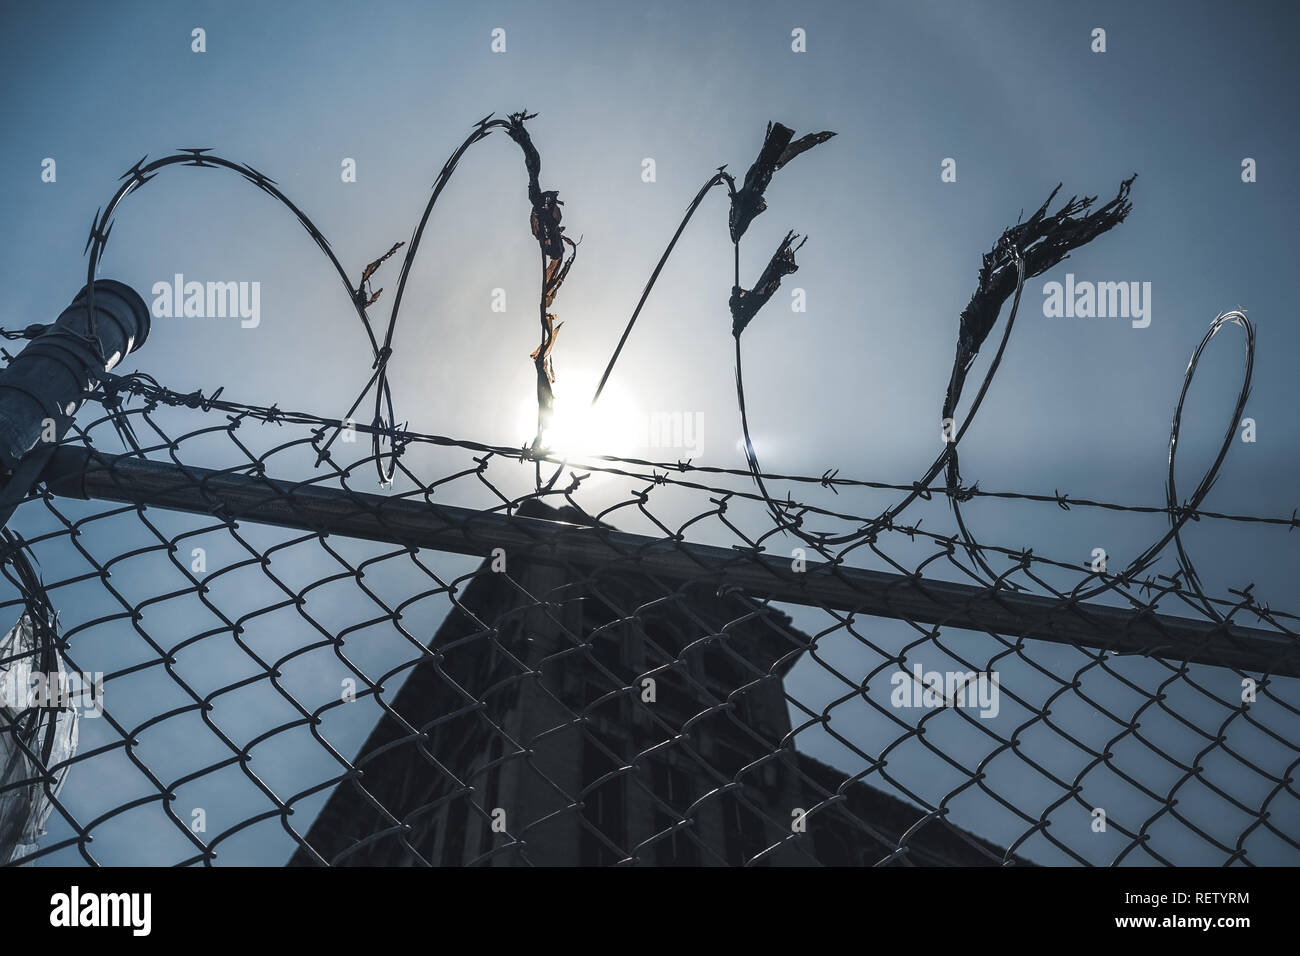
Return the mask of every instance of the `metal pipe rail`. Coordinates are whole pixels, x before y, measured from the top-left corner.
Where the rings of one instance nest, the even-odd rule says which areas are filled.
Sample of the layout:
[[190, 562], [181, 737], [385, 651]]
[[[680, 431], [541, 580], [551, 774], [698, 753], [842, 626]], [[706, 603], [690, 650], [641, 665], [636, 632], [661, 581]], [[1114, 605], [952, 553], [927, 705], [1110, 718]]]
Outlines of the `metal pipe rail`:
[[1300, 675], [1300, 639], [1288, 633], [1157, 614], [1147, 608], [1122, 608], [814, 562], [798, 573], [787, 560], [746, 548], [723, 548], [558, 521], [473, 510], [404, 497], [390, 497], [242, 473], [185, 466], [64, 445], [56, 450], [39, 480], [56, 496], [115, 501], [196, 514], [213, 514], [285, 528], [483, 557], [499, 548], [534, 561], [649, 576], [672, 586], [707, 580], [721, 588], [738, 588], [755, 598], [1086, 647], [1295, 677]]

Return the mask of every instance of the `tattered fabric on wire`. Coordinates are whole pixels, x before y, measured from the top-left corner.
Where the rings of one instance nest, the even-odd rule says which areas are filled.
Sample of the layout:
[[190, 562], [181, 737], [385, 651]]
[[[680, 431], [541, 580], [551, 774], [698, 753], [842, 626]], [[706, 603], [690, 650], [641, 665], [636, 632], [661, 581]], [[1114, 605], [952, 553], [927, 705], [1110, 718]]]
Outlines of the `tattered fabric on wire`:
[[739, 242], [753, 219], [767, 209], [764, 193], [774, 173], [798, 155], [832, 138], [836, 133], [827, 131], [810, 134], [792, 142], [793, 130], [780, 123], [769, 122], [760, 154], [747, 172], [741, 187], [733, 195], [729, 218], [729, 228], [733, 242]]
[[[55, 646], [53, 628], [34, 627], [32, 618], [25, 612], [0, 641], [0, 865], [33, 854], [67, 773], [68, 763], [76, 751], [78, 736], [77, 711], [60, 694], [57, 707], [48, 699], [33, 701], [31, 690], [41, 676], [48, 686], [68, 687], [67, 672]], [[48, 784], [50, 767], [58, 767]]]
[[737, 286], [733, 288], [728, 304], [733, 318], [733, 335], [739, 336], [758, 312], [776, 292], [784, 276], [791, 274], [799, 270], [794, 256], [806, 240], [806, 236], [796, 244], [800, 237], [791, 230], [784, 238], [752, 290], [746, 290]]

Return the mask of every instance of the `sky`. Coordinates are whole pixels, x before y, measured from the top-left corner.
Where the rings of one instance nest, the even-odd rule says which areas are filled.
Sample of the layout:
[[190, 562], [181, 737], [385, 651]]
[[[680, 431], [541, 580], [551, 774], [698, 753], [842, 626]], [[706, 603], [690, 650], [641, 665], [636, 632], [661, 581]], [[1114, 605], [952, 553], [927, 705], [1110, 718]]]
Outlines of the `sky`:
[[[766, 471], [911, 483], [933, 459], [960, 311], [974, 290], [980, 258], [1001, 232], [1050, 194], [1111, 196], [1136, 171], [1129, 219], [1027, 286], [1006, 357], [962, 448], [963, 477], [985, 489], [1067, 494], [1140, 505], [1163, 505], [1170, 422], [1190, 356], [1218, 313], [1245, 309], [1259, 335], [1248, 406], [1257, 440], [1234, 442], [1206, 508], [1229, 513], [1289, 516], [1297, 506], [1296, 233], [1294, 7], [1284, 4], [807, 3], [557, 3], [75, 3], [13, 6], [0, 42], [0, 170], [2, 326], [53, 320], [85, 282], [85, 234], [128, 167], [184, 147], [204, 147], [265, 172], [322, 230], [351, 277], [414, 229], [440, 167], [480, 117], [528, 108], [545, 188], [558, 189], [579, 257], [553, 309], [564, 323], [553, 354], [560, 403], [583, 405], [689, 201], [720, 164], [743, 176], [770, 121], [838, 135], [779, 171], [740, 250], [741, 284], [752, 284], [788, 229], [808, 236], [795, 273], [745, 332], [745, 377], [755, 446]], [[325, 259], [287, 212], [225, 170], [169, 168], [120, 206], [101, 272], [142, 292], [171, 279], [260, 282], [260, 324], [217, 318], [156, 318], [146, 348], [123, 363], [181, 392], [224, 386], [227, 399], [342, 417], [371, 374], [371, 355], [363, 330]], [[398, 419], [417, 431], [516, 447], [531, 438], [537, 263], [519, 149], [499, 132], [469, 151], [436, 208], [407, 288], [390, 369]], [[697, 425], [698, 448], [659, 450], [664, 458], [742, 469], [727, 300], [732, 280], [724, 195], [706, 198], [658, 282], [602, 399], [614, 422], [604, 452], [639, 454], [631, 423], [678, 412]], [[1083, 563], [1098, 546], [1123, 565], [1165, 530], [1161, 517], [981, 500], [964, 512], [981, 540]], [[1211, 594], [1254, 583], [1259, 600], [1293, 610], [1298, 539], [1282, 528], [1200, 520], [1183, 535]], [[1179, 489], [1191, 490], [1217, 451], [1242, 382], [1242, 333], [1231, 326], [1208, 348], [1189, 396], [1178, 454]], [[1150, 283], [1151, 323], [1045, 316], [1044, 283], [1076, 281]], [[814, 503], [876, 515], [895, 494], [799, 489]], [[290, 844], [259, 839], [256, 827], [231, 841], [227, 861], [279, 862]], [[828, 700], [840, 692], [814, 662], [802, 662], [786, 684], [795, 697]], [[127, 826], [109, 860], [169, 862], [174, 846], [144, 846]], [[849, 771], [861, 765], [835, 741], [810, 732], [799, 746]], [[1021, 831], [974, 806], [962, 823], [993, 838]], [[708, 503], [664, 492], [662, 512], [680, 524]], [[625, 499], [629, 485], [609, 478], [587, 486], [594, 506]], [[371, 313], [387, 321], [399, 268], [393, 260], [374, 279], [387, 290]], [[452, 503], [482, 507], [492, 496], [459, 482], [446, 490]], [[923, 503], [906, 515], [950, 531], [945, 508]], [[826, 653], [862, 674], [861, 650], [846, 640]], [[83, 653], [109, 670], [139, 651]], [[894, 621], [873, 625], [884, 645], [908, 639]], [[810, 633], [827, 626], [824, 613], [791, 609]], [[374, 712], [338, 732], [355, 747]], [[304, 639], [296, 623], [271, 638], [282, 649]], [[49, 576], [76, 562], [51, 551], [43, 558]], [[764, 532], [762, 511], [741, 509], [745, 530]], [[523, 494], [530, 476], [519, 468], [501, 480]], [[706, 524], [700, 540], [726, 544], [725, 530]], [[220, 465], [229, 450], [214, 444], [201, 464]], [[1294, 849], [1267, 844], [1262, 858], [1285, 859]], [[1092, 52], [1094, 28], [1106, 30], [1106, 52]], [[1064, 668], [1069, 653], [1047, 648], [1044, 658]], [[205, 30], [206, 52], [191, 50], [194, 28]], [[1243, 159], [1254, 159], [1256, 182], [1242, 182]], [[806, 31], [806, 52], [791, 50], [794, 29]], [[356, 160], [356, 182], [343, 182], [343, 160]], [[804, 290], [806, 312], [790, 309], [794, 288]], [[44, 159], [55, 159], [56, 181], [42, 181]], [[944, 160], [955, 160], [956, 181], [941, 180]], [[452, 575], [472, 565], [436, 557]], [[90, 621], [90, 603], [63, 612]], [[995, 337], [971, 377], [983, 377]], [[623, 512], [620, 527], [648, 530]], [[1036, 859], [1062, 861], [1042, 844]]]

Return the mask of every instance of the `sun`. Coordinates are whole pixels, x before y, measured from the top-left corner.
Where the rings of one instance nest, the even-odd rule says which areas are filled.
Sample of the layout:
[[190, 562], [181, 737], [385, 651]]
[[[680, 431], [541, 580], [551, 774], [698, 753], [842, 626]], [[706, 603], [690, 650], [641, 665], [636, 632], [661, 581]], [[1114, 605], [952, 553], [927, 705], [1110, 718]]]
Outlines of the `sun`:
[[[565, 458], [579, 458], [603, 455], [628, 456], [638, 448], [639, 427], [643, 416], [635, 402], [616, 385], [608, 383], [594, 409], [590, 402], [597, 383], [597, 377], [582, 373], [570, 373], [553, 383], [554, 411], [550, 425], [542, 436], [548, 453]], [[526, 399], [521, 402], [517, 418], [519, 430], [530, 438], [536, 433], [536, 402]]]

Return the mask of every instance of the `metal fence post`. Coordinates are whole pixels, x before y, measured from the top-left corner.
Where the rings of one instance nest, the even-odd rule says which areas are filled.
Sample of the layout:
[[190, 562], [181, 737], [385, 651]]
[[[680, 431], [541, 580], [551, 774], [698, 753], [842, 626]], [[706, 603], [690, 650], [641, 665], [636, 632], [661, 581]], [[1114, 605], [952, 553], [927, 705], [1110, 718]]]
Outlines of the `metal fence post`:
[[[114, 280], [97, 280], [95, 284], [93, 331], [89, 326], [85, 287], [52, 325], [45, 327], [0, 373], [0, 466], [13, 470], [31, 451], [54, 424], [56, 442], [103, 373], [114, 368], [126, 354], [142, 346], [150, 329], [150, 314], [144, 300], [129, 286]], [[99, 354], [94, 353], [93, 345], [98, 344]]]
[[34, 483], [95, 384], [127, 354], [142, 346], [150, 330], [150, 313], [142, 297], [130, 287], [115, 280], [95, 280], [93, 321], [85, 302], [88, 287], [84, 287], [51, 326], [30, 326], [24, 333], [33, 340], [0, 371], [0, 468], [11, 474], [0, 498], [0, 527], [4, 526]]

